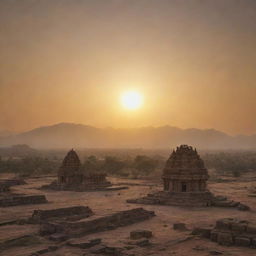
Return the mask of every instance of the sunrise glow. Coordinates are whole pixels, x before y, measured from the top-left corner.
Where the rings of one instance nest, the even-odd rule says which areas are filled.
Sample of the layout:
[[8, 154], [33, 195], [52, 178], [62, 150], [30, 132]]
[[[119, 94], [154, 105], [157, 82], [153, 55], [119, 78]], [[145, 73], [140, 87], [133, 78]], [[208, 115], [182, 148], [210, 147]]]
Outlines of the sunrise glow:
[[121, 103], [124, 108], [128, 110], [135, 110], [141, 107], [143, 101], [142, 96], [141, 94], [135, 91], [126, 91], [128, 92], [124, 92], [121, 96]]

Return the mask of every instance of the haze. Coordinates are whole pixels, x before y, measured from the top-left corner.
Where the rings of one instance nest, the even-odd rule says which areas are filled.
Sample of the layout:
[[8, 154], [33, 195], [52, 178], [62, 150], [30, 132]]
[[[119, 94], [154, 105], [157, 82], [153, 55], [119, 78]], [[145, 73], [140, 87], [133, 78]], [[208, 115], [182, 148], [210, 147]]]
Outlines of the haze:
[[[252, 134], [256, 132], [255, 70], [256, 64], [256, 2], [252, 0], [235, 1], [165, 0], [90, 0], [68, 0], [22, 0], [1, 0], [0, 5], [0, 130], [24, 131], [40, 126], [63, 122], [81, 123], [101, 127], [129, 128], [134, 127], [169, 125], [184, 128], [213, 128], [232, 134]], [[120, 105], [119, 99], [122, 92], [130, 90], [138, 91], [143, 95], [144, 101], [143, 107], [135, 111], [125, 111]]]

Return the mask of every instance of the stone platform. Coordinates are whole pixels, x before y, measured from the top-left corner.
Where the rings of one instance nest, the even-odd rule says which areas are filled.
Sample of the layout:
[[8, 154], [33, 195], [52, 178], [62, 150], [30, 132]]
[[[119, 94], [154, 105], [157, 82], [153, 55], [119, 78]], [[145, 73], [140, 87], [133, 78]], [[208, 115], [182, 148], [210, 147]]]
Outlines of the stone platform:
[[128, 203], [147, 204], [160, 205], [181, 206], [191, 206], [189, 207], [198, 206], [196, 207], [205, 206], [211, 206], [212, 202], [213, 195], [209, 192], [192, 192], [190, 193], [174, 192], [158, 191], [160, 192], [153, 193], [141, 198], [135, 199], [131, 199], [127, 200]]
[[144, 197], [135, 199], [128, 199], [126, 203], [146, 204], [153, 205], [168, 205], [172, 206], [193, 207], [208, 207], [212, 206], [219, 207], [235, 207], [240, 210], [250, 210], [250, 208], [242, 203], [229, 200], [225, 197], [213, 195], [210, 191], [198, 192], [176, 192], [158, 191], [160, 192], [151, 193]]
[[68, 191], [84, 192], [97, 191], [110, 191], [127, 189], [129, 188], [126, 186], [115, 186], [111, 183], [109, 182], [98, 184], [79, 184], [75, 185], [71, 184], [60, 184], [56, 181], [55, 181], [51, 183], [52, 184], [42, 186], [41, 189], [51, 190]]
[[142, 208], [134, 208], [136, 209], [127, 210], [118, 212], [104, 216], [99, 216], [95, 215], [90, 217], [85, 220], [83, 220], [76, 222], [59, 222], [57, 221], [53, 222], [51, 221], [42, 223], [40, 227], [40, 235], [45, 236], [49, 236], [49, 239], [61, 239], [65, 240], [72, 237], [78, 237], [94, 233], [110, 230], [117, 229], [115, 228], [126, 226], [149, 219], [155, 216], [155, 213], [152, 211], [148, 211]]
[[22, 205], [37, 204], [47, 203], [48, 202], [45, 196], [43, 195], [22, 195], [18, 196], [11, 196], [1, 199], [0, 200], [0, 207], [6, 207]]
[[242, 220], [230, 218], [225, 218], [216, 221], [216, 226], [212, 229], [208, 229], [209, 232], [205, 233], [204, 234], [203, 236], [210, 239], [214, 242], [216, 242], [221, 245], [228, 246], [241, 246], [245, 247], [256, 248], [256, 223], [252, 223], [245, 220]]

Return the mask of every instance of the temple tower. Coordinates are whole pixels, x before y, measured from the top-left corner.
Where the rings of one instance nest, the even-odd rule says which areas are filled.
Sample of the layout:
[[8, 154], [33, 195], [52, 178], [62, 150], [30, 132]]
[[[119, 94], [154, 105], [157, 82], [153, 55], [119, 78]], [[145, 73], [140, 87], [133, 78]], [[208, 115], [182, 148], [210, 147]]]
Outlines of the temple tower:
[[182, 145], [173, 151], [171, 155], [167, 161], [165, 168], [164, 168], [162, 177], [164, 185], [164, 191], [173, 192], [184, 192], [182, 193], [190, 192], [188, 193], [195, 192], [203, 192], [207, 191], [207, 187], [206, 183], [208, 179], [208, 173], [203, 161], [198, 154], [196, 150], [189, 146], [185, 145]]
[[74, 184], [81, 183], [82, 181], [82, 175], [80, 174], [80, 170], [81, 164], [80, 160], [76, 152], [73, 149], [68, 152], [63, 161], [58, 173], [58, 183], [61, 184]]

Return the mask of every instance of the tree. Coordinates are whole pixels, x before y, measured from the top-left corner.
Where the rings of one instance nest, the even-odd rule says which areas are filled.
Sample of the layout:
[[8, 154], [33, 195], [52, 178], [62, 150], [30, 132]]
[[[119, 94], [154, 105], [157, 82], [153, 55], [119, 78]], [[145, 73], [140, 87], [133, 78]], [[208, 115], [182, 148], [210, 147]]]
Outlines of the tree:
[[147, 156], [142, 155], [138, 155], [134, 160], [134, 167], [138, 170], [140, 174], [144, 175], [148, 175], [155, 170], [158, 164], [158, 161]]
[[119, 174], [121, 170], [121, 169], [125, 167], [125, 163], [124, 162], [120, 160], [115, 157], [110, 156], [106, 156], [104, 162], [103, 168], [107, 173], [114, 174]]

